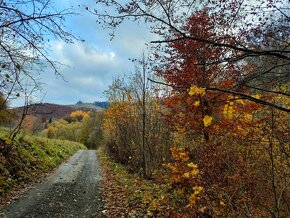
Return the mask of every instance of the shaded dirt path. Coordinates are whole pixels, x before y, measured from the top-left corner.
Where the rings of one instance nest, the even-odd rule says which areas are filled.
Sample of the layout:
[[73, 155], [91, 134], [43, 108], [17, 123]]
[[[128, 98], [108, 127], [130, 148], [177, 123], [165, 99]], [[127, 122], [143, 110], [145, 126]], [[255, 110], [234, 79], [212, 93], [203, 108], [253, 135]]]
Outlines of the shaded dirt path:
[[53, 175], [47, 178], [45, 182], [38, 185], [29, 190], [13, 203], [5, 208], [1, 212], [0, 217], [10, 218], [19, 217], [98, 217], [102, 208], [102, 202], [99, 187], [100, 180], [99, 167], [96, 157], [96, 152], [93, 150], [80, 150], [65, 163], [60, 166]]

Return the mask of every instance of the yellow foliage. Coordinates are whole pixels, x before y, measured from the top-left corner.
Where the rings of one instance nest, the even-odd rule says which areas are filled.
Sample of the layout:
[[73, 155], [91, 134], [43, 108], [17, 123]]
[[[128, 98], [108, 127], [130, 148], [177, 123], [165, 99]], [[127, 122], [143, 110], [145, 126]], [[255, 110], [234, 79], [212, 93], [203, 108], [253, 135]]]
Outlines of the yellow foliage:
[[261, 98], [261, 95], [260, 94], [256, 94], [251, 96], [254, 98], [259, 99]]
[[81, 117], [83, 119], [88, 119], [89, 118], [89, 114], [86, 112], [79, 110], [72, 112], [70, 116], [73, 118], [76, 118]]
[[244, 113], [244, 117], [245, 121], [251, 121], [252, 119], [252, 114], [246, 113], [245, 115]]
[[48, 131], [53, 132], [53, 133], [57, 131], [57, 128], [50, 125], [48, 128]]
[[171, 150], [171, 154], [173, 158], [177, 161], [180, 161], [185, 162], [189, 160], [189, 155], [187, 151], [184, 151], [186, 150], [182, 147], [177, 147], [179, 148], [173, 147], [169, 150]]
[[204, 126], [207, 127], [211, 125], [212, 121], [212, 117], [207, 115], [203, 118], [203, 120]]
[[224, 115], [227, 115], [228, 111], [228, 104], [225, 104], [223, 112]]
[[236, 102], [242, 105], [245, 105], [245, 102], [241, 99], [237, 99]]
[[57, 128], [52, 126], [53, 125], [50, 125], [47, 130], [49, 130], [47, 132], [47, 136], [48, 138], [52, 138], [58, 129]]
[[190, 96], [196, 95], [200, 95], [202, 96], [206, 94], [206, 92], [204, 88], [195, 86], [196, 85], [192, 85], [188, 93]]
[[7, 137], [4, 138], [6, 144], [9, 145], [12, 143], [11, 139], [10, 139]]
[[234, 106], [233, 108], [234, 103], [233, 101], [229, 101], [228, 104], [225, 104], [223, 112], [223, 114], [226, 118], [231, 119], [233, 118]]
[[193, 169], [191, 172], [192, 175], [194, 176], [198, 174], [199, 174], [199, 170], [196, 168], [197, 169]]
[[198, 186], [194, 187], [194, 192], [195, 194], [199, 194], [203, 189], [203, 187], [201, 186]]
[[191, 173], [187, 172], [183, 174], [183, 177], [188, 179], [189, 177], [190, 179], [190, 174]]
[[197, 164], [195, 164], [191, 162], [191, 163], [188, 164], [188, 167], [192, 168], [191, 175], [194, 176], [198, 174], [199, 174], [199, 172]]
[[196, 203], [200, 198], [198, 195], [203, 191], [203, 187], [201, 186], [196, 186], [193, 188], [194, 192], [193, 195], [192, 193], [188, 200], [189, 202], [189, 206], [193, 206], [197, 204]]
[[231, 111], [229, 111], [227, 115], [228, 119], [232, 119], [233, 117], [233, 112]]
[[145, 204], [150, 204], [148, 203], [152, 202], [153, 198], [152, 195], [148, 194], [150, 193], [145, 192], [142, 198], [142, 203]]
[[197, 168], [197, 165], [191, 162], [188, 164], [188, 168], [189, 167], [194, 169]]
[[197, 107], [198, 106], [200, 106], [200, 101], [195, 101], [193, 105]]

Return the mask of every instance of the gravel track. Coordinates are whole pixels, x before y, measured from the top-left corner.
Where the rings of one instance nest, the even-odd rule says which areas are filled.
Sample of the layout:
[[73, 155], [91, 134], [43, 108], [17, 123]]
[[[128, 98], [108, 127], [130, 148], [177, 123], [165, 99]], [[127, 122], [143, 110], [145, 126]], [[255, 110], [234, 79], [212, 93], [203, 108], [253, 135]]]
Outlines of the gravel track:
[[97, 217], [102, 209], [102, 201], [100, 193], [100, 172], [99, 165], [96, 158], [96, 152], [93, 150], [80, 150], [75, 154], [65, 163], [60, 166], [53, 175], [49, 176], [44, 182], [35, 186], [19, 197], [16, 201], [5, 208], [1, 212], [0, 217], [10, 218], [23, 217], [37, 217], [41, 218], [50, 217]]

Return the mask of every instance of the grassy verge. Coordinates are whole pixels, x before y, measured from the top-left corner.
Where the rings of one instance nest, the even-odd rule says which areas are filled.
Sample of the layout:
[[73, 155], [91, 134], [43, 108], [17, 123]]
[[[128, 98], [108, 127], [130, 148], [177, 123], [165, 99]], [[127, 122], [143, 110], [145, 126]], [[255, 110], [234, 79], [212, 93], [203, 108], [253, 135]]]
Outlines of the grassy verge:
[[75, 142], [51, 139], [29, 135], [25, 135], [21, 134], [16, 138], [14, 142], [10, 141], [7, 136], [9, 132], [6, 128], [0, 128], [0, 197], [8, 194], [14, 188], [25, 183], [32, 181], [38, 176], [51, 170], [61, 163], [63, 161], [80, 149], [86, 149], [84, 145]]
[[170, 217], [172, 214], [172, 210], [171, 197], [167, 190], [168, 190], [168, 186], [164, 183], [160, 183], [155, 180], [146, 180], [141, 178], [137, 175], [132, 174], [127, 171], [125, 167], [112, 161], [107, 155], [103, 148], [99, 148], [97, 152], [102, 168], [102, 191], [105, 204], [105, 213], [107, 217]]

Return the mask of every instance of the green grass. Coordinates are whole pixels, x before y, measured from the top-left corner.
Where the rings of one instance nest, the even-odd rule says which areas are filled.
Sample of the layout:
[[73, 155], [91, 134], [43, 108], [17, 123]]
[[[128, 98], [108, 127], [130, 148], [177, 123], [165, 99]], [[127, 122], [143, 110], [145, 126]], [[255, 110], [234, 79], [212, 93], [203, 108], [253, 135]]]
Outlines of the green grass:
[[[87, 149], [84, 145], [74, 142], [62, 140], [50, 139], [43, 137], [39, 137], [21, 133], [16, 138], [12, 143], [8, 138], [9, 130], [4, 128], [0, 127], [0, 196], [3, 196], [12, 190], [16, 186], [33, 180], [37, 176], [43, 173], [49, 172], [63, 161], [80, 149]], [[4, 150], [4, 146], [10, 148]]]

